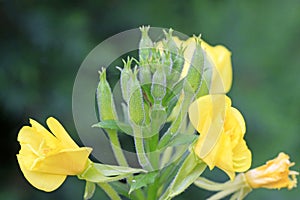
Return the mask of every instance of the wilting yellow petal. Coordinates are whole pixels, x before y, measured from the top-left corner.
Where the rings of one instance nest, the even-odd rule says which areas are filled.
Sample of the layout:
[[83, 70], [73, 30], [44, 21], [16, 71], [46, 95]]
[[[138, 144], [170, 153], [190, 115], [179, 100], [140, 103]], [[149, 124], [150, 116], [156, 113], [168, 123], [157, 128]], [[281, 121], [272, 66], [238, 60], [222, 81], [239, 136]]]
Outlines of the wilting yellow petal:
[[57, 174], [64, 175], [76, 175], [81, 173], [85, 168], [88, 157], [92, 150], [91, 148], [83, 147], [82, 148], [72, 149], [66, 149], [61, 151], [61, 152], [51, 155], [49, 155], [46, 157], [37, 161], [31, 170], [40, 172]]
[[46, 122], [48, 126], [51, 131], [56, 137], [59, 140], [64, 144], [64, 147], [69, 148], [78, 148], [78, 146], [71, 138], [64, 128], [59, 122], [59, 121], [52, 117], [49, 117]]
[[55, 190], [63, 183], [67, 176], [65, 175], [50, 174], [38, 172], [29, 171], [25, 166], [24, 168], [23, 162], [19, 155], [17, 155], [19, 165], [22, 172], [25, 177], [30, 183], [31, 184], [38, 189], [48, 192], [50, 192]]
[[251, 170], [246, 173], [245, 173], [247, 181], [250, 187], [255, 188], [260, 188], [277, 189], [286, 188], [291, 189], [295, 187], [296, 187], [297, 183], [296, 175], [300, 174], [299, 173], [295, 171], [290, 171], [289, 168], [295, 164], [291, 163], [288, 155], [284, 153], [280, 153], [276, 158], [267, 162], [266, 164]]

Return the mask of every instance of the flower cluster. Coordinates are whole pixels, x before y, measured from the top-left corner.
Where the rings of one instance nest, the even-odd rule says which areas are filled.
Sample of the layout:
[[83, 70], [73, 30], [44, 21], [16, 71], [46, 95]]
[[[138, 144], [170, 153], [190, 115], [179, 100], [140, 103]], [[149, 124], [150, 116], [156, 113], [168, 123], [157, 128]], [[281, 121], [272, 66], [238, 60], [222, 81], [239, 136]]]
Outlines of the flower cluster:
[[[24, 126], [20, 131], [18, 137], [21, 147], [20, 151], [17, 157], [21, 170], [26, 178], [34, 187], [47, 192], [57, 189], [69, 175], [75, 175], [86, 182], [84, 198], [88, 199], [93, 196], [96, 184], [103, 189], [111, 199], [121, 199], [121, 195], [129, 199], [170, 199], [181, 193], [192, 184], [207, 190], [219, 191], [209, 199], [220, 199], [232, 193], [232, 199], [243, 199], [252, 189], [259, 188], [275, 189], [296, 187], [298, 172], [288, 170], [294, 163], [289, 162], [289, 156], [283, 153], [273, 160], [269, 161], [263, 166], [250, 170], [252, 159], [252, 154], [244, 138], [246, 131], [245, 121], [240, 111], [233, 107], [231, 99], [227, 96], [232, 84], [232, 75], [231, 52], [223, 45], [211, 46], [200, 37], [194, 36], [185, 40], [173, 35], [173, 30], [164, 31], [165, 39], [154, 42], [149, 36], [150, 27], [141, 27], [141, 39], [139, 45], [139, 55], [137, 59], [128, 57], [127, 61], [123, 60], [124, 67], [117, 67], [120, 71], [120, 88], [122, 96], [122, 113], [116, 112], [115, 99], [104, 68], [99, 71], [99, 84], [95, 91], [98, 110], [97, 114], [100, 120], [93, 128], [100, 128], [106, 132], [111, 144], [114, 155], [119, 165], [106, 165], [93, 162], [88, 158], [93, 149], [86, 147], [80, 147], [73, 141], [60, 123], [52, 117], [48, 118], [47, 122], [50, 132], [34, 120], [30, 120], [31, 126]], [[140, 168], [132, 168], [122, 149], [122, 144], [119, 140], [119, 134], [127, 134], [134, 142], [135, 151]], [[205, 179], [201, 175], [208, 165], [211, 171], [215, 166], [227, 174], [230, 180], [224, 183], [218, 183]]]

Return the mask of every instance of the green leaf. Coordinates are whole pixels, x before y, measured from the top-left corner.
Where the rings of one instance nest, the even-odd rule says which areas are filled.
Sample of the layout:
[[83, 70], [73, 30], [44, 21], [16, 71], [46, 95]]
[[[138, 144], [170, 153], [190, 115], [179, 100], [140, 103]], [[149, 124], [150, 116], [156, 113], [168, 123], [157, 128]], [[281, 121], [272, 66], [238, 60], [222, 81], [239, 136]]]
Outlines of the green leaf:
[[86, 183], [84, 195], [84, 200], [87, 200], [92, 198], [94, 194], [96, 187], [95, 183], [94, 183], [87, 181]]
[[106, 120], [99, 122], [91, 126], [94, 127], [106, 129], [111, 129], [120, 131], [130, 135], [132, 135], [132, 131], [133, 133], [131, 126], [125, 123], [115, 120]]
[[81, 179], [91, 182], [97, 183], [102, 182], [110, 182], [120, 180], [125, 178], [135, 173], [137, 173], [146, 172], [146, 171], [142, 169], [138, 169], [127, 167], [108, 165], [100, 164], [91, 162], [87, 168], [82, 174], [78, 175], [78, 178]]
[[161, 150], [165, 148], [166, 148], [172, 137], [171, 133], [170, 135], [169, 132], [166, 132], [160, 140], [158, 145], [158, 149]]
[[146, 174], [142, 174], [135, 176], [134, 180], [132, 182], [129, 192], [129, 194], [134, 191], [148, 185], [153, 183], [155, 180], [159, 173], [158, 171], [154, 171]]
[[203, 162], [202, 162], [195, 157], [194, 153], [190, 153], [183, 163], [171, 184], [160, 198], [160, 200], [170, 199], [176, 196], [181, 193], [191, 185], [202, 173], [205, 169], [207, 165]]
[[145, 173], [146, 171], [142, 169], [133, 168], [122, 166], [106, 165], [104, 164], [94, 163], [94, 167], [104, 175], [107, 176], [116, 176], [122, 174], [131, 174], [144, 172]]
[[195, 156], [192, 152], [187, 158], [179, 170], [172, 184], [171, 192], [170, 193], [170, 197], [174, 197], [181, 193], [191, 185], [202, 173], [205, 169], [207, 165], [203, 162], [199, 162], [199, 160], [196, 160]]
[[166, 138], [159, 143], [159, 147], [158, 145], [159, 150], [165, 149], [166, 147], [177, 146], [188, 144], [192, 144], [198, 136], [193, 134], [177, 134], [168, 140]]
[[174, 136], [169, 143], [168, 146], [178, 146], [186, 144], [192, 144], [197, 137], [198, 139], [198, 136], [196, 135], [182, 134], [178, 134]]

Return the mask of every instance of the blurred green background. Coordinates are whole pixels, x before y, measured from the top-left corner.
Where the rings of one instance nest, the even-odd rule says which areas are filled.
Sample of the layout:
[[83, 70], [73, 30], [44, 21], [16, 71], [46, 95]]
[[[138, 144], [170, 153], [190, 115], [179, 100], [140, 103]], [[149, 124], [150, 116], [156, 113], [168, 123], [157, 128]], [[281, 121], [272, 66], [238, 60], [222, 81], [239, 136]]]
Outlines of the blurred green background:
[[[119, 0], [105, 1], [87, 1], [83, 4], [79, 1], [36, 1], [32, 0], [16, 1], [6, 1], [0, 0], [0, 100], [1, 138], [0, 199], [82, 199], [84, 183], [71, 176], [56, 192], [46, 193], [37, 190], [28, 184], [18, 167], [16, 158], [19, 148], [16, 138], [19, 130], [24, 124], [28, 124], [28, 118], [31, 117], [43, 123], [48, 116], [55, 116], [63, 122], [67, 130], [72, 131], [72, 137], [79, 141], [75, 131], [72, 115], [72, 88], [77, 71], [86, 55], [98, 44], [107, 38], [122, 31], [144, 25], [171, 28], [188, 35], [201, 33], [203, 38], [211, 44], [225, 44], [232, 52], [234, 78], [233, 87], [229, 94], [233, 100], [233, 105], [243, 113], [247, 124], [247, 142], [253, 153], [253, 166], [255, 167], [276, 156], [281, 151], [287, 152], [296, 163], [295, 169], [299, 171], [300, 161], [300, 86], [299, 82], [300, 66], [300, 0], [276, 1], [262, 1], [256, 0], [248, 1], [220, 0], [164, 1], [154, 0], [150, 2], [136, 1], [124, 2]], [[300, 193], [298, 188], [288, 192], [285, 188], [282, 191], [259, 189], [251, 192], [247, 199], [299, 199]], [[176, 199], [204, 199], [211, 194], [196, 187], [192, 187]], [[106, 199], [101, 190], [97, 190], [96, 199]], [[221, 180], [225, 177], [216, 170], [214, 179]]]

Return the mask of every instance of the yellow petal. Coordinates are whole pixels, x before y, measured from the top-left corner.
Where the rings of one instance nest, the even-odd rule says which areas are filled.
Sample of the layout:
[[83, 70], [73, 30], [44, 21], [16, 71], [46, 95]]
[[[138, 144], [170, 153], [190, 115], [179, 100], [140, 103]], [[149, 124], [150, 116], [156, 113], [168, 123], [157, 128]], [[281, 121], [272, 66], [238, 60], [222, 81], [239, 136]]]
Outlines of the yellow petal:
[[61, 124], [60, 125], [59, 121], [52, 117], [49, 117], [46, 122], [48, 126], [51, 131], [56, 137], [64, 146], [66, 148], [78, 148], [78, 146], [72, 139]]
[[246, 132], [245, 123], [243, 116], [241, 114], [236, 108], [232, 107], [228, 110], [227, 114], [226, 119], [224, 126], [225, 131], [226, 129], [226, 133], [230, 135], [232, 142], [232, 143], [233, 149], [243, 137], [245, 132]]
[[214, 47], [209, 45], [205, 42], [202, 39], [201, 45], [208, 54], [211, 59], [212, 62], [214, 63], [213, 76], [210, 88], [210, 93], [214, 94], [219, 93], [226, 93], [230, 90], [232, 82], [232, 72], [231, 57], [231, 53], [228, 49], [223, 46], [219, 45]]
[[236, 172], [243, 172], [249, 169], [251, 165], [252, 160], [252, 156], [251, 152], [248, 148], [244, 139], [241, 139], [239, 143], [237, 145], [233, 150], [233, 167]]
[[231, 100], [225, 95], [207, 95], [197, 99], [197, 100], [193, 102], [189, 108], [189, 117], [191, 122], [196, 129], [200, 134], [203, 140], [203, 146], [199, 155], [204, 158], [214, 147], [224, 129], [223, 130], [226, 113], [231, 104]]
[[60, 152], [52, 155], [48, 155], [48, 156], [42, 159], [37, 160], [37, 161], [31, 170], [40, 172], [57, 174], [64, 175], [77, 175], [79, 174], [85, 169], [89, 154], [91, 153], [92, 149], [87, 147], [83, 147], [81, 148], [71, 149], [67, 149], [63, 150]]
[[216, 149], [216, 166], [222, 170], [226, 173], [227, 173], [231, 180], [233, 180], [235, 175], [233, 167], [233, 160], [232, 162], [233, 157], [231, 143], [231, 139], [226, 134], [222, 134], [219, 141], [218, 142], [214, 149]]
[[21, 145], [21, 148], [18, 155], [19, 157], [17, 158], [21, 159], [23, 164], [26, 169], [31, 169], [37, 159], [39, 159], [39, 152], [38, 152], [31, 147], [30, 144], [25, 144]]
[[233, 107], [231, 107], [231, 112], [233, 116], [236, 120], [238, 123], [238, 127], [240, 128], [239, 132], [240, 130], [243, 134], [244, 133], [246, 132], [246, 128], [245, 121], [241, 113], [240, 112], [240, 111]]
[[188, 113], [189, 114], [189, 118], [192, 124], [199, 133], [204, 133], [208, 130], [211, 123], [212, 107], [211, 97], [212, 96], [208, 95], [199, 98], [190, 105]]
[[19, 132], [17, 140], [22, 144], [30, 144], [34, 149], [38, 150], [41, 143], [42, 143], [43, 139], [42, 135], [37, 133], [36, 132], [35, 128], [30, 127], [28, 126], [23, 126]]
[[19, 157], [19, 155], [17, 155], [19, 165], [23, 174], [30, 184], [39, 189], [44, 191], [49, 192], [53, 191], [59, 187], [64, 181], [66, 178], [66, 176], [65, 175], [61, 175], [49, 174], [37, 172], [30, 171], [25, 168], [22, 161]]
[[47, 144], [53, 148], [55, 148], [58, 142], [57, 138], [55, 138], [53, 134], [52, 134], [40, 124], [34, 120], [32, 119], [30, 119], [30, 124], [31, 124], [34, 131], [32, 131], [36, 134], [38, 134], [42, 136], [45, 140], [46, 142], [47, 140]]

